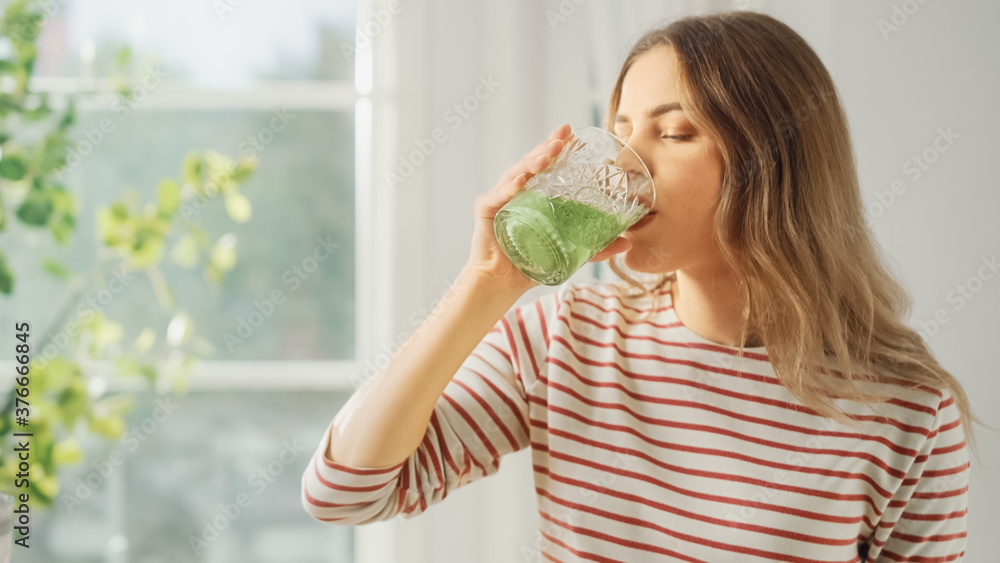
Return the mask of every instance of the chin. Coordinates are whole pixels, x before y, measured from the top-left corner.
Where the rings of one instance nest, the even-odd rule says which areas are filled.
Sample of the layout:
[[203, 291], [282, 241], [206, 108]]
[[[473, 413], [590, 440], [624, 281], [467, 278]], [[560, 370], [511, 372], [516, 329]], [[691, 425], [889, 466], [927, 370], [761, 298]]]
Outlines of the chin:
[[655, 251], [645, 247], [638, 247], [634, 246], [624, 253], [623, 262], [626, 267], [633, 271], [641, 273], [653, 274], [666, 273], [672, 271], [669, 267], [667, 257], [671, 255], [662, 250]]

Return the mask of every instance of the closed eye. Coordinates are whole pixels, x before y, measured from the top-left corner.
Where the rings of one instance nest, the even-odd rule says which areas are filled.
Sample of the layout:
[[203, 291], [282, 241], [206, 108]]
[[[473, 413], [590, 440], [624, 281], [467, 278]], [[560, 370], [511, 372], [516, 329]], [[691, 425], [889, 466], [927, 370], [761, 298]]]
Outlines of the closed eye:
[[666, 135], [661, 138], [683, 141], [689, 140], [694, 136], [692, 135]]

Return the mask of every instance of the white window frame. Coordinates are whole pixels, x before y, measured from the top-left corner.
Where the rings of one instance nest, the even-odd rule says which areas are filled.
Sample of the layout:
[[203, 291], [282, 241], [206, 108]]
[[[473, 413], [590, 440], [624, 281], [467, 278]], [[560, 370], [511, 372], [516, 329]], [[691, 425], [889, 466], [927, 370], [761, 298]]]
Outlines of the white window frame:
[[[257, 83], [252, 89], [240, 91], [201, 89], [166, 82], [153, 95], [143, 101], [140, 111], [188, 110], [270, 110], [283, 107], [293, 110], [354, 111], [355, 121], [355, 344], [353, 360], [279, 361], [218, 361], [207, 359], [198, 363], [187, 380], [188, 391], [252, 390], [353, 392], [365, 361], [377, 351], [377, 343], [390, 341], [392, 301], [392, 195], [382, 186], [374, 186], [374, 170], [391, 162], [397, 136], [396, 116], [397, 102], [392, 75], [396, 70], [395, 55], [391, 48], [379, 49], [379, 76], [388, 78], [374, 81], [373, 45], [355, 52], [355, 81], [271, 81]], [[111, 79], [32, 77], [31, 92], [48, 92], [53, 104], [59, 104], [67, 94], [85, 91], [94, 93], [78, 103], [79, 111], [108, 108], [117, 96]], [[399, 553], [398, 522], [384, 522], [355, 529], [354, 558], [355, 563], [393, 563]], [[107, 378], [108, 392], [138, 391], [149, 387], [143, 378], [114, 376]], [[361, 29], [373, 12], [373, 0], [356, 0], [356, 29]], [[111, 362], [83, 362], [85, 368], [96, 373], [113, 373]], [[395, 45], [393, 25], [380, 32], [379, 44]], [[12, 373], [16, 364], [11, 361], [0, 361], [0, 373]], [[1, 378], [0, 392], [8, 392], [13, 384], [13, 378]], [[377, 123], [380, 144], [374, 145], [375, 116], [383, 116]]]

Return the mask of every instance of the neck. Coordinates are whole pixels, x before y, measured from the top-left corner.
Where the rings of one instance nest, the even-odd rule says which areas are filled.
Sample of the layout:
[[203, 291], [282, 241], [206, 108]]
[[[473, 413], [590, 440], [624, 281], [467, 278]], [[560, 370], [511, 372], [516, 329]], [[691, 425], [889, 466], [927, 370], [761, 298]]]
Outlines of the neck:
[[[694, 268], [676, 271], [676, 282], [671, 284], [671, 290], [675, 313], [684, 325], [694, 333], [710, 341], [733, 347], [738, 347], [744, 301], [740, 295], [738, 279], [733, 271], [726, 267], [720, 268]], [[763, 345], [756, 339], [752, 337], [743, 345], [750, 347]]]

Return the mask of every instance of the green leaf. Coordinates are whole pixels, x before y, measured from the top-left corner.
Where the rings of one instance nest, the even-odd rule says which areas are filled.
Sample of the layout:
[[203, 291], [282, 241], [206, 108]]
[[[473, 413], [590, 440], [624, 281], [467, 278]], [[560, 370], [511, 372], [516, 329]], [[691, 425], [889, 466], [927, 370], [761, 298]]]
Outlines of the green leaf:
[[49, 273], [55, 277], [62, 280], [67, 280], [72, 277], [72, 272], [62, 263], [53, 259], [43, 259], [43, 268]]
[[46, 137], [41, 146], [40, 170], [44, 175], [62, 169], [66, 164], [68, 145], [64, 136], [61, 132], [57, 132]]
[[207, 235], [203, 229], [199, 225], [191, 223], [189, 230], [189, 234], [196, 242], [200, 248], [207, 247], [210, 243], [209, 239]]
[[183, 173], [183, 177], [185, 181], [200, 189], [205, 168], [205, 161], [199, 154], [192, 152], [186, 155], [182, 167]]
[[70, 241], [71, 237], [75, 230], [75, 218], [70, 215], [61, 215], [57, 221], [50, 223], [49, 227], [54, 237], [59, 244], [65, 245]]
[[66, 131], [75, 124], [76, 118], [76, 111], [74, 101], [70, 97], [67, 108], [57, 127], [61, 131]]
[[176, 211], [180, 203], [180, 188], [173, 179], [163, 180], [159, 186], [159, 198], [160, 212], [169, 215], [173, 215]]
[[53, 462], [57, 465], [70, 465], [78, 463], [82, 458], [82, 451], [74, 438], [70, 437], [55, 445], [52, 452]]
[[73, 378], [81, 374], [79, 366], [69, 361], [61, 356], [56, 356], [46, 363], [40, 368], [33, 366], [32, 371], [36, 374], [32, 380], [32, 392], [41, 393], [47, 390], [58, 390], [68, 386]]
[[62, 424], [68, 428], [72, 428], [80, 417], [85, 416], [90, 409], [90, 402], [86, 382], [83, 377], [76, 377], [59, 393], [57, 398], [58, 406], [58, 413]]
[[147, 378], [151, 383], [155, 383], [157, 378], [157, 372], [154, 366], [147, 364], [140, 367], [140, 374]]
[[154, 329], [148, 328], [143, 329], [132, 346], [133, 352], [136, 354], [142, 354], [148, 351], [155, 344], [156, 336]]
[[132, 55], [131, 47], [127, 46], [122, 46], [124, 47], [120, 48], [116, 55], [116, 62], [118, 65], [123, 67], [127, 65], [131, 59]]
[[179, 266], [185, 269], [190, 269], [196, 267], [198, 262], [199, 247], [195, 239], [190, 235], [184, 235], [177, 242], [171, 252], [171, 256], [174, 262]]
[[256, 167], [256, 159], [252, 157], [243, 158], [236, 166], [231, 167], [230, 176], [233, 181], [237, 183], [244, 183], [252, 177]]
[[116, 344], [121, 341], [123, 334], [122, 326], [118, 323], [105, 320], [99, 324], [94, 333], [94, 339], [93, 344], [98, 350], [102, 350], [107, 347]]
[[121, 435], [124, 430], [124, 421], [120, 416], [110, 415], [103, 417], [96, 417], [89, 420], [88, 426], [89, 430], [95, 433], [100, 434], [112, 439], [116, 439]]
[[116, 202], [111, 206], [110, 210], [113, 217], [118, 220], [126, 220], [130, 218], [130, 213], [127, 206], [123, 203], [119, 202]]
[[0, 177], [12, 181], [18, 181], [25, 177], [27, 170], [27, 164], [22, 156], [16, 153], [4, 154], [0, 158]]
[[245, 196], [238, 192], [232, 192], [225, 195], [225, 206], [230, 217], [237, 223], [245, 223], [251, 218], [252, 212], [252, 207], [250, 202]]
[[223, 277], [223, 273], [215, 264], [210, 262], [206, 266], [203, 271], [204, 278], [211, 283], [215, 285], [220, 285]]
[[0, 253], [0, 292], [9, 296], [12, 292], [14, 281], [14, 276], [12, 271], [8, 267], [5, 257]]
[[221, 272], [226, 272], [230, 270], [235, 266], [236, 260], [236, 244], [237, 240], [235, 235], [231, 233], [227, 233], [221, 237], [213, 246], [210, 252], [210, 258], [211, 264]]
[[53, 204], [49, 196], [45, 190], [32, 188], [20, 205], [16, 213], [18, 218], [27, 225], [41, 226], [47, 223], [53, 210]]
[[162, 238], [156, 237], [151, 237], [138, 243], [138, 247], [134, 246], [131, 257], [133, 267], [137, 269], [142, 269], [150, 266], [158, 262], [162, 256], [164, 247], [164, 242]]
[[139, 374], [140, 370], [139, 363], [133, 358], [129, 356], [122, 356], [115, 360], [114, 364], [116, 373], [121, 376], [125, 377]]

